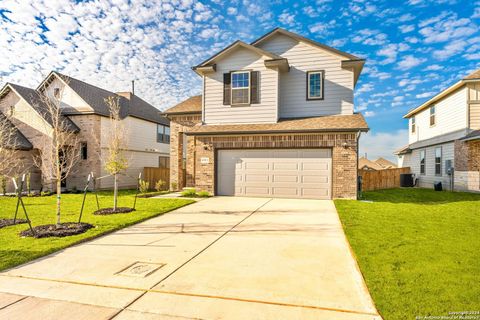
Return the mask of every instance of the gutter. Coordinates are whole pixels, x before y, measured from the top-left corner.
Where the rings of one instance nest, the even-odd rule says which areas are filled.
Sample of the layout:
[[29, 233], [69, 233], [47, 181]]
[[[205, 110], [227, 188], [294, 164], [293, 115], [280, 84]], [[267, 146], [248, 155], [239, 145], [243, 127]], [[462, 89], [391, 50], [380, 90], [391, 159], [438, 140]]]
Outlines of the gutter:
[[364, 132], [368, 132], [370, 128], [351, 128], [347, 129], [343, 128], [335, 128], [333, 129], [321, 129], [299, 130], [266, 130], [244, 131], [246, 130], [241, 131], [237, 130], [238, 131], [217, 131], [207, 132], [191, 131], [183, 132], [187, 135], [197, 135], [201, 136], [210, 135], [230, 135], [235, 134], [235, 135], [258, 134], [273, 134], [296, 133], [312, 133], [335, 132], [359, 132], [357, 133]]

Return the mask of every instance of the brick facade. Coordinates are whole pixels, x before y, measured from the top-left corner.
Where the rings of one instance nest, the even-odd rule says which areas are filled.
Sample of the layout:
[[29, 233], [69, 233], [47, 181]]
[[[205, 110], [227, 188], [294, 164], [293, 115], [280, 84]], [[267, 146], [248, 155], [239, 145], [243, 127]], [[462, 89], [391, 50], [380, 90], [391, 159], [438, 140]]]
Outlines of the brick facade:
[[[199, 190], [205, 190], [211, 193], [215, 193], [215, 173], [216, 150], [223, 149], [234, 149], [257, 148], [261, 149], [274, 148], [332, 148], [332, 161], [333, 165], [332, 172], [332, 194], [333, 198], [346, 198], [355, 199], [357, 195], [357, 150], [358, 146], [357, 142], [356, 133], [317, 133], [315, 134], [265, 134], [226, 136], [190, 136], [189, 150], [194, 150], [194, 156], [195, 160], [192, 164], [187, 166], [187, 176], [193, 176], [195, 181], [194, 185]], [[208, 163], [201, 163], [202, 157], [211, 159]]]
[[187, 138], [187, 162], [186, 166], [189, 168], [187, 177], [184, 177], [183, 164], [183, 152], [184, 148], [183, 143], [183, 133], [187, 131], [189, 127], [191, 127], [201, 122], [201, 114], [193, 114], [191, 115], [170, 115], [169, 117], [171, 121], [170, 126], [170, 188], [173, 189], [172, 184], [177, 184], [177, 189], [180, 189], [185, 186], [185, 180], [189, 186], [193, 186], [193, 178], [192, 173], [194, 172], [194, 168], [193, 164], [194, 158], [193, 141], [191, 137]]
[[461, 141], [457, 140], [454, 145], [455, 155], [454, 161], [455, 169], [455, 189], [463, 191], [480, 191], [480, 141]]

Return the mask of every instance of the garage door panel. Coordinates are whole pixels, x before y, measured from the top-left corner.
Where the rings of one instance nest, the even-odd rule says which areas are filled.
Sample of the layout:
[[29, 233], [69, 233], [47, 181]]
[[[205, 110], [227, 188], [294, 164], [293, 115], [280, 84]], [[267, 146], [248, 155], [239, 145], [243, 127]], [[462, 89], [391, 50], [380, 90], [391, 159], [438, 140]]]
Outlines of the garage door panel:
[[263, 149], [249, 150], [222, 150], [218, 151], [217, 168], [218, 195], [232, 195], [278, 197], [331, 199], [331, 151], [327, 149]]

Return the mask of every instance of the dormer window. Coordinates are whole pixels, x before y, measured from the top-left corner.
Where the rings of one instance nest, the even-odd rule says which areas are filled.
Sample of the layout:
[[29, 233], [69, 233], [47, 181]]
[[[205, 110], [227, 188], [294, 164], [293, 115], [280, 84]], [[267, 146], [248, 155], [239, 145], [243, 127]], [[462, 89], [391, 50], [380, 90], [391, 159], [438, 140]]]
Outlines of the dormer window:
[[432, 106], [430, 109], [430, 126], [434, 126], [436, 122], [435, 114], [436, 110], [435, 112], [435, 106]]
[[237, 71], [231, 73], [231, 89], [232, 105], [250, 104], [250, 71]]
[[321, 100], [323, 99], [324, 87], [324, 71], [322, 70], [320, 71], [311, 71], [307, 72], [307, 100]]
[[416, 132], [416, 128], [415, 117], [412, 117], [411, 120], [411, 132], [412, 134]]
[[57, 99], [61, 98], [60, 97], [60, 88], [54, 88], [54, 97]]

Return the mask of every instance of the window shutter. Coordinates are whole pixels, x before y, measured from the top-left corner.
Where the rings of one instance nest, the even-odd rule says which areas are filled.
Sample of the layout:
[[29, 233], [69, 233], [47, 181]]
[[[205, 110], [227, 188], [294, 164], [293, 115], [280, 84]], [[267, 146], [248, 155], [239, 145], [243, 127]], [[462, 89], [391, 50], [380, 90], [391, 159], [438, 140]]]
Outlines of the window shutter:
[[223, 105], [230, 105], [231, 103], [231, 74], [229, 73], [224, 73], [223, 76], [224, 87], [223, 100]]
[[259, 76], [260, 72], [258, 71], [252, 71], [251, 74], [251, 86], [250, 90], [251, 90], [250, 94], [251, 100], [251, 104], [256, 104], [260, 103], [259, 98], [260, 94], [259, 93]]

